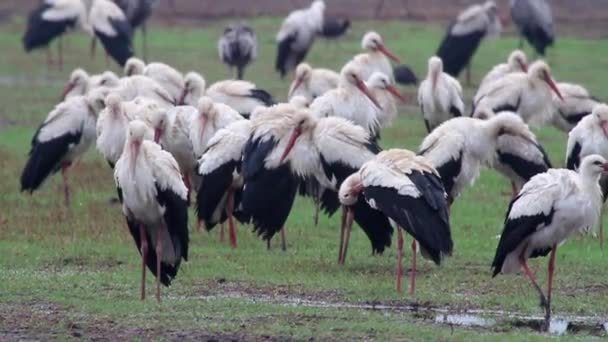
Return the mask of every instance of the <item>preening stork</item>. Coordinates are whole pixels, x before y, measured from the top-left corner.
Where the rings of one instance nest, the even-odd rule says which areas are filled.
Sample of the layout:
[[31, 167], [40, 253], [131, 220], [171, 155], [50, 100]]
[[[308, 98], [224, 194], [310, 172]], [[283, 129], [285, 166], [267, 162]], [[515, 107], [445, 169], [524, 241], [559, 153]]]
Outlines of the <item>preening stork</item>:
[[522, 117], [525, 122], [533, 124], [544, 124], [551, 121], [553, 114], [553, 104], [552, 91], [563, 101], [563, 98], [553, 79], [548, 65], [542, 61], [537, 61], [530, 66], [527, 73], [514, 73], [508, 74], [485, 87], [482, 92], [478, 92], [474, 98], [472, 114], [475, 113], [476, 108], [488, 108], [495, 112], [506, 111], [516, 112]]
[[[147, 21], [151, 15], [153, 10], [158, 6], [159, 0], [113, 0], [122, 10], [125, 14], [134, 32], [139, 27], [141, 27], [142, 37], [142, 55], [145, 62], [148, 54], [147, 43]], [[171, 4], [173, 7], [173, 0], [171, 0]]]
[[243, 79], [245, 67], [257, 59], [257, 39], [254, 30], [249, 26], [242, 24], [232, 24], [225, 28], [224, 32], [218, 42], [218, 51], [220, 60], [231, 69], [236, 67], [236, 73], [235, 78], [241, 80]]
[[608, 105], [604, 104], [599, 104], [594, 107], [591, 115], [585, 116], [569, 133], [566, 154], [566, 168], [577, 171], [583, 158], [589, 155], [595, 154], [600, 155], [605, 158], [608, 158]]
[[544, 56], [547, 47], [553, 44], [555, 36], [553, 24], [553, 19], [550, 7], [546, 0], [511, 0], [510, 3], [511, 16], [521, 35], [520, 42], [520, 49], [523, 48], [523, 40], [525, 37], [534, 48], [537, 54]]
[[197, 106], [197, 114], [190, 124], [189, 135], [196, 158], [200, 158], [206, 150], [209, 141], [217, 131], [225, 127], [234, 122], [245, 119], [240, 114], [230, 107], [222, 103], [215, 103], [208, 97], [204, 96], [199, 99]]
[[342, 184], [339, 191], [340, 202], [345, 206], [347, 214], [342, 224], [341, 235], [349, 237], [354, 214], [350, 208], [361, 200], [368, 202], [372, 208], [379, 210], [397, 224], [398, 242], [397, 292], [401, 292], [403, 241], [402, 228], [414, 238], [412, 242], [412, 264], [410, 294], [415, 294], [416, 259], [417, 245], [420, 245], [422, 256], [432, 260], [439, 266], [444, 257], [452, 255], [453, 245], [450, 231], [447, 196], [438, 173], [426, 159], [407, 150], [391, 149], [380, 153], [373, 159], [362, 165], [361, 169], [347, 178]]
[[568, 132], [577, 125], [580, 120], [591, 113], [594, 107], [602, 102], [601, 101], [589, 93], [589, 91], [580, 85], [567, 83], [557, 83], [557, 88], [562, 96], [563, 100], [554, 94], [553, 99], [554, 111], [552, 119], [552, 124], [557, 128], [565, 132]]
[[82, 24], [85, 31], [89, 32], [93, 37], [91, 48], [91, 55], [94, 56], [95, 50], [96, 39], [100, 40], [107, 54], [113, 58], [118, 65], [123, 66], [129, 58], [133, 56], [132, 39], [132, 28], [125, 14], [118, 5], [110, 0], [84, 0], [87, 13]]
[[425, 123], [428, 133], [441, 124], [441, 123], [450, 119], [450, 118], [462, 116], [464, 112], [464, 105], [462, 88], [459, 82], [454, 78], [448, 74], [443, 72], [443, 65], [442, 61], [439, 57], [433, 56], [428, 60], [428, 71], [427, 78], [421, 82], [418, 91], [418, 101]]
[[301, 9], [291, 12], [283, 22], [279, 31], [276, 36], [277, 48], [277, 52], [275, 68], [279, 73], [282, 78], [304, 60], [315, 39], [316, 35], [322, 31], [325, 4], [323, 0], [314, 0], [309, 8]]
[[[511, 203], [506, 215], [505, 224], [492, 265], [494, 277], [500, 273], [515, 273], [523, 269], [539, 293], [541, 304], [545, 309], [545, 319], [543, 330], [548, 330], [551, 314], [552, 287], [556, 250], [571, 235], [591, 230], [598, 224], [602, 203], [602, 194], [598, 182], [602, 173], [608, 171], [608, 164], [604, 158], [598, 155], [590, 155], [583, 159], [578, 173], [570, 170], [560, 169], [551, 169], [547, 172], [534, 177], [526, 184], [518, 195]], [[549, 254], [548, 277], [548, 286], [546, 297], [533, 275], [527, 264], [527, 259]]]
[[42, 48], [46, 48], [47, 54], [47, 67], [53, 64], [51, 52], [48, 46], [55, 38], [58, 38], [58, 64], [60, 71], [63, 67], [63, 57], [61, 36], [69, 30], [74, 29], [79, 22], [81, 16], [85, 9], [81, 0], [44, 0], [34, 9], [29, 13], [27, 22], [26, 31], [22, 39], [24, 49], [27, 53], [34, 49]]
[[338, 86], [339, 78], [339, 74], [332, 70], [321, 68], [313, 68], [307, 63], [302, 62], [296, 68], [294, 74], [294, 79], [289, 88], [288, 97], [290, 99], [295, 96], [304, 96], [308, 101], [312, 101], [326, 92], [335, 88]]
[[504, 135], [518, 136], [525, 140], [535, 141], [535, 138], [521, 118], [511, 113], [503, 112], [484, 121], [476, 118], [462, 117], [454, 118], [445, 122], [433, 130], [423, 141], [419, 150], [419, 154], [427, 158], [436, 169], [440, 175], [448, 196], [448, 203], [451, 205], [465, 187], [472, 185], [478, 176], [482, 166], [491, 166], [494, 159], [499, 138]]
[[198, 100], [203, 96], [208, 96], [215, 102], [223, 103], [234, 109], [242, 115], [248, 117], [257, 106], [270, 106], [275, 103], [271, 94], [264, 90], [257, 88], [255, 84], [247, 81], [237, 80], [226, 80], [217, 82], [205, 89], [206, 85], [205, 79], [199, 74], [195, 72], [188, 72], [184, 78], [185, 85], [181, 97], [180, 103], [196, 106]]
[[506, 63], [502, 63], [495, 66], [488, 72], [481, 82], [478, 88], [478, 92], [483, 93], [483, 87], [488, 85], [508, 74], [512, 73], [521, 72], [527, 72], [527, 64], [528, 66], [527, 58], [524, 52], [520, 50], [514, 50], [509, 56]]
[[473, 57], [483, 38], [497, 36], [501, 33], [502, 27], [496, 5], [493, 1], [487, 1], [483, 4], [478, 4], [472, 5], [459, 14], [459, 15], [449, 26], [447, 32], [440, 45], [436, 54], [439, 57], [443, 60], [445, 72], [454, 77], [458, 77], [462, 70], [467, 66], [466, 83], [470, 86], [470, 65]]
[[[292, 120], [287, 121], [290, 134], [287, 144], [281, 157], [281, 161], [286, 161], [294, 174], [314, 184], [311, 188], [317, 187], [317, 196], [325, 212], [331, 216], [340, 206], [337, 193], [342, 182], [350, 175], [355, 172], [367, 161], [373, 158], [380, 149], [362, 127], [354, 125], [347, 120], [338, 117], [318, 118], [306, 110], [301, 110], [294, 115]], [[369, 206], [368, 202], [360, 201], [352, 208], [354, 219], [364, 231], [370, 240], [373, 254], [382, 253], [386, 247], [390, 246], [393, 229], [385, 215]], [[338, 262], [344, 264], [347, 252], [347, 245], [340, 245]]]
[[349, 18], [339, 18], [327, 16], [323, 19], [323, 23], [321, 31], [319, 34], [322, 37], [328, 39], [333, 39], [338, 38], [346, 34], [349, 29], [351, 24]]
[[239, 210], [243, 189], [242, 164], [242, 155], [244, 147], [251, 134], [251, 122], [247, 120], [238, 120], [217, 131], [209, 141], [207, 150], [198, 161], [198, 174], [201, 179], [201, 184], [197, 192], [197, 199], [196, 208], [199, 222], [208, 232], [219, 223], [223, 224], [227, 219], [229, 223], [229, 230], [230, 244], [235, 249], [237, 245], [236, 231], [233, 214], [242, 222], [248, 221]]
[[157, 278], [156, 300], [160, 302], [160, 283], [168, 287], [177, 274], [182, 260], [187, 261], [189, 239], [188, 230], [187, 190], [182, 180], [178, 165], [174, 158], [155, 143], [144, 139], [147, 129], [146, 124], [137, 119], [129, 124], [127, 139], [123, 152], [115, 167], [114, 174], [117, 189], [129, 230], [142, 257], [141, 300], [145, 299], [145, 285], [146, 265]]
[[353, 57], [352, 61], [357, 64], [362, 78], [366, 81], [374, 72], [379, 71], [392, 78], [392, 74], [393, 70], [389, 58], [395, 62], [400, 63], [399, 58], [385, 46], [383, 38], [377, 32], [369, 31], [362, 37], [361, 47], [365, 52], [357, 55]]
[[161, 106], [165, 108], [170, 108], [176, 105], [179, 100], [170, 95], [160, 84], [150, 77], [142, 75], [136, 75], [132, 76], [121, 78], [118, 86], [111, 89], [119, 94], [124, 101], [131, 101], [138, 97], [143, 97], [151, 99], [157, 102]]
[[154, 62], [146, 64], [141, 60], [135, 57], [131, 57], [125, 62], [124, 71], [125, 76], [142, 75], [146, 76], [154, 80], [166, 90], [173, 99], [179, 99], [185, 85], [183, 76], [178, 70], [164, 63]]
[[385, 128], [391, 126], [398, 113], [396, 99], [398, 99], [405, 104], [406, 98], [401, 94], [399, 90], [391, 81], [390, 77], [379, 72], [374, 72], [366, 82], [366, 85], [382, 109], [377, 111], [376, 115], [380, 128]]
[[[516, 196], [519, 191], [527, 181], [537, 174], [545, 172], [552, 167], [549, 157], [540, 143], [530, 130], [525, 139], [519, 135], [504, 134], [499, 137], [496, 146], [496, 152], [492, 167], [511, 181], [512, 189], [512, 199]], [[489, 110], [478, 110], [474, 117], [485, 120], [495, 116], [497, 114]], [[514, 115], [517, 114], [510, 112]]]
[[76, 96], [81, 96], [87, 93], [89, 88], [89, 84], [90, 76], [83, 68], [78, 68], [73, 70], [66, 84], [62, 93], [61, 99], [62, 101], [68, 98]]
[[112, 88], [117, 87], [120, 83], [120, 79], [114, 72], [110, 71], [104, 71], [104, 72], [90, 76], [88, 86], [88, 90], [94, 89], [99, 87]]
[[105, 92], [101, 90], [96, 90], [84, 96], [78, 96], [70, 98], [56, 106], [49, 114], [32, 138], [29, 156], [21, 175], [21, 191], [32, 193], [39, 188], [48, 177], [60, 170], [63, 177], [65, 206], [70, 207], [70, 192], [67, 177], [68, 168], [83, 155], [95, 141], [95, 127], [98, 112], [103, 109]]
[[379, 133], [379, 125], [377, 117], [377, 110], [382, 108], [365, 83], [366, 79], [362, 78], [362, 71], [358, 63], [349, 62], [341, 69], [338, 87], [329, 91], [318, 97], [311, 103], [310, 107], [313, 112], [320, 117], [337, 116], [345, 118], [366, 129], [373, 137], [377, 137]]

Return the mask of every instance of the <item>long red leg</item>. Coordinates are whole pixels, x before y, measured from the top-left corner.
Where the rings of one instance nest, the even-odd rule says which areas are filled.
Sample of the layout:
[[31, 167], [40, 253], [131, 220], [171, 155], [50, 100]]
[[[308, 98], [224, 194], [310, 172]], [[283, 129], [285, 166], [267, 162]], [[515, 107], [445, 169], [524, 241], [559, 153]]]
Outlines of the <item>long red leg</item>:
[[286, 236], [285, 227], [283, 227], [280, 232], [281, 238], [281, 247], [282, 251], [286, 251], [287, 247]]
[[345, 226], [346, 220], [346, 209], [342, 211], [341, 223], [340, 238], [339, 249], [338, 264], [342, 264], [342, 256], [344, 245]]
[[229, 235], [230, 243], [232, 248], [236, 248], [237, 246], [237, 242], [235, 226], [234, 219], [232, 215], [233, 214], [234, 204], [234, 197], [233, 192], [234, 191], [230, 190], [227, 195], [226, 212], [228, 217], [229, 227]]
[[547, 300], [545, 310], [545, 326], [547, 330], [550, 324], [551, 312], [551, 308], [552, 286], [553, 278], [555, 266], [555, 257], [557, 248], [557, 244], [554, 244], [551, 251], [548, 268], [548, 281]]
[[64, 202], [65, 206], [69, 208], [70, 206], [70, 193], [67, 175], [67, 171], [70, 165], [71, 164], [67, 163], [62, 165], [62, 172], [64, 191]]
[[417, 243], [415, 239], [414, 240], [413, 238], [411, 247], [412, 249], [412, 267], [411, 276], [410, 293], [412, 296], [415, 292], [416, 282], [416, 269], [417, 249]]
[[403, 246], [404, 242], [402, 228], [399, 226], [397, 226], [398, 239], [397, 242], [397, 282], [396, 289], [397, 287], [397, 292], [401, 293], [402, 291], [402, 285], [403, 263]]
[[161, 270], [162, 248], [163, 247], [162, 240], [162, 232], [165, 226], [161, 224], [158, 230], [157, 244], [156, 245], [157, 262], [156, 269], [157, 267], [156, 283], [157, 287], [156, 292], [156, 298], [159, 303], [161, 301], [160, 296], [160, 284]]
[[538, 292], [540, 296], [541, 304], [541, 306], [545, 307], [547, 302], [546, 298], [541, 288], [538, 284], [534, 275], [527, 265], [527, 260], [523, 257], [524, 251], [525, 253], [525, 248], [524, 248], [519, 258], [520, 263], [526, 274], [531, 281], [533, 285]]
[[140, 296], [141, 300], [145, 300], [145, 293], [146, 271], [147, 260], [148, 246], [148, 242], [146, 236], [144, 225], [140, 225], [139, 228], [141, 247], [140, 251], [142, 256], [142, 277], [140, 290], [141, 294]]
[[225, 225], [223, 221], [220, 225], [219, 239], [221, 243], [225, 241]]
[[342, 255], [341, 264], [343, 265], [345, 262], [345, 260], [347, 253], [350, 237], [351, 232], [352, 228], [352, 225], [349, 225], [349, 227], [347, 227], [345, 234], [344, 245]]

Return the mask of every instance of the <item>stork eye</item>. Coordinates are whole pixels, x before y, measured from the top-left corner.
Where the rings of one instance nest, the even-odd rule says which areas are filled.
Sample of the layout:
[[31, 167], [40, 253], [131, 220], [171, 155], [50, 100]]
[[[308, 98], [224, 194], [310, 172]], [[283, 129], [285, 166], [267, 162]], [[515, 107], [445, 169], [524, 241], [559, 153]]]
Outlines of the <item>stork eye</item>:
[[594, 163], [593, 161], [593, 164], [599, 166], [603, 164], [599, 161], [595, 161]]

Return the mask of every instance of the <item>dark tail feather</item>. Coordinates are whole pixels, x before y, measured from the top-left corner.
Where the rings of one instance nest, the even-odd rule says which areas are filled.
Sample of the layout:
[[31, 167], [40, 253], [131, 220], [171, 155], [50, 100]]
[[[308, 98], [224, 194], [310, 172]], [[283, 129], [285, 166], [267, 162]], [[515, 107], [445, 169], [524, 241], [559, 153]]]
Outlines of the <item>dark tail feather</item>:
[[277, 55], [275, 65], [275, 69], [280, 73], [280, 77], [284, 78], [288, 71], [287, 68], [287, 62], [291, 53], [291, 45], [295, 39], [295, 35], [290, 35], [278, 43], [277, 48]]
[[251, 97], [255, 98], [259, 100], [265, 104], [263, 105], [270, 106], [271, 106], [275, 104], [274, 100], [271, 94], [264, 90], [260, 89], [255, 89], [251, 90]]

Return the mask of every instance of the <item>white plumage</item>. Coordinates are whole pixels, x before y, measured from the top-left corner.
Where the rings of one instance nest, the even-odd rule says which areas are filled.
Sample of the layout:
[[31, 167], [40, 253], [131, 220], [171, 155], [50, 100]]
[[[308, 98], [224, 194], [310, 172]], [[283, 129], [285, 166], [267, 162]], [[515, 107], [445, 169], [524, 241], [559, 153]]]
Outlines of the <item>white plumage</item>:
[[378, 102], [382, 109], [380, 110], [374, 108], [380, 128], [385, 128], [391, 126], [393, 121], [397, 117], [398, 111], [397, 105], [395, 97], [405, 103], [405, 99], [398, 89], [391, 80], [392, 79], [388, 76], [379, 72], [374, 72], [366, 82], [366, 84], [370, 91]]
[[84, 70], [80, 68], [76, 68], [78, 69], [73, 70], [64, 88], [62, 95], [62, 100], [72, 97], [77, 96], [81, 96], [87, 93], [89, 89], [89, 85], [90, 77], [88, 73]]
[[132, 40], [132, 28], [125, 14], [119, 6], [110, 0], [85, 0], [86, 14], [82, 21], [83, 29], [91, 35], [100, 40], [105, 50], [120, 66], [124, 66], [125, 62], [133, 55]]
[[135, 76], [125, 77], [121, 79], [118, 87], [112, 89], [119, 94], [124, 101], [128, 101], [133, 100], [138, 97], [143, 97], [151, 99], [157, 102], [161, 106], [167, 108], [172, 107], [177, 103], [177, 99], [173, 98], [160, 84], [153, 79], [149, 77], [141, 75], [133, 75]]
[[427, 131], [431, 132], [432, 130], [443, 122], [453, 117], [463, 116], [464, 110], [464, 106], [462, 88], [458, 80], [443, 72], [443, 64], [440, 58], [434, 56], [429, 59], [428, 64], [428, 71], [427, 78], [421, 82], [418, 91], [418, 102], [424, 118]]
[[125, 76], [142, 75], [149, 77], [154, 80], [166, 90], [170, 94], [172, 98], [177, 100], [180, 97], [184, 87], [184, 80], [182, 74], [174, 68], [166, 64], [158, 62], [154, 62], [146, 64], [141, 60], [135, 57], [131, 57], [125, 62], [124, 71]]
[[364, 35], [361, 42], [361, 46], [366, 52], [354, 56], [352, 60], [361, 70], [361, 77], [366, 80], [375, 72], [380, 72], [390, 77], [391, 81], [393, 81], [393, 70], [389, 58], [398, 63], [400, 62], [399, 60], [384, 44], [383, 38], [377, 32], [371, 31]]
[[328, 91], [337, 87], [339, 80], [339, 74], [332, 70], [320, 68], [313, 68], [307, 63], [301, 63], [295, 68], [294, 79], [289, 88], [288, 97], [290, 99], [295, 96], [304, 96], [308, 101], [312, 101], [316, 98], [322, 95]]
[[563, 100], [554, 94], [553, 99], [554, 112], [552, 118], [552, 124], [559, 129], [565, 132], [569, 132], [582, 118], [590, 114], [594, 107], [601, 103], [598, 99], [591, 95], [587, 89], [580, 85], [568, 83], [558, 83], [557, 87], [562, 95]]
[[488, 85], [508, 74], [518, 72], [527, 72], [527, 58], [524, 52], [520, 50], [515, 50], [510, 53], [506, 63], [502, 63], [494, 66], [486, 75], [481, 82], [478, 88], [478, 92], [483, 93], [483, 88]]
[[569, 133], [566, 154], [566, 166], [568, 169], [575, 170], [579, 168], [581, 160], [586, 156], [594, 154], [600, 155], [605, 158], [608, 158], [608, 105], [601, 104], [594, 107], [592, 113], [581, 120]]

